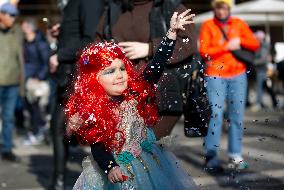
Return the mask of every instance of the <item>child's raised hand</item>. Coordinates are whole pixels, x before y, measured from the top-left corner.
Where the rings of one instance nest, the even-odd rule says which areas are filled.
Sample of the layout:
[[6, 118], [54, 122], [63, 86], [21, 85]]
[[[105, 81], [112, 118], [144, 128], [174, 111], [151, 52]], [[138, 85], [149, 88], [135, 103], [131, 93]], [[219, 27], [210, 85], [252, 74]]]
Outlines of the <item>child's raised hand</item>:
[[192, 9], [187, 9], [187, 10], [178, 15], [178, 12], [174, 12], [173, 16], [171, 18], [170, 25], [170, 29], [177, 31], [178, 30], [185, 30], [184, 25], [186, 25], [194, 23], [195, 22], [191, 19], [196, 15], [194, 14], [189, 14], [188, 16], [188, 14], [191, 10]]
[[117, 167], [112, 168], [109, 173], [108, 176], [108, 180], [112, 183], [122, 182], [127, 180], [128, 178], [128, 177], [124, 175], [124, 174], [121, 170], [119, 166], [115, 166]]
[[187, 14], [190, 13], [191, 9], [187, 9], [187, 10], [178, 15], [178, 12], [174, 12], [173, 16], [171, 17], [170, 24], [170, 28], [167, 34], [167, 37], [171, 39], [176, 39], [176, 32], [179, 30], [185, 30], [184, 26], [187, 25], [194, 23], [195, 22], [191, 19], [196, 15], [194, 14]]

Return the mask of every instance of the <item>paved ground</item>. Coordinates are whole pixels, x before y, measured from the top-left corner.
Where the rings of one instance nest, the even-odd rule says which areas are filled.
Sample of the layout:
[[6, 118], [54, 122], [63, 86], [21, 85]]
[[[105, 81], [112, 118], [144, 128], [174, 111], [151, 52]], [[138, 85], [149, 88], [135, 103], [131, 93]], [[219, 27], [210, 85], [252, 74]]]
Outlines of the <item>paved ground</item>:
[[[228, 170], [223, 174], [215, 176], [210, 175], [204, 171], [202, 166], [204, 161], [202, 154], [202, 140], [198, 138], [186, 138], [183, 133], [182, 119], [176, 126], [172, 134], [172, 141], [171, 148], [181, 161], [183, 165], [192, 176], [201, 189], [264, 189], [270, 189], [277, 190], [284, 189], [284, 124], [284, 112], [275, 112], [262, 110], [261, 112], [255, 113], [247, 112], [245, 118], [245, 132], [243, 153], [245, 158], [249, 161], [250, 167], [247, 171], [239, 173], [232, 172]], [[23, 137], [17, 134], [15, 144], [16, 146], [15, 151], [22, 159], [21, 163], [17, 164], [8, 163], [0, 160], [0, 190], [38, 190], [45, 189], [50, 181], [52, 169], [52, 150], [50, 145], [42, 145], [31, 147], [25, 147], [21, 145]], [[67, 185], [70, 189], [81, 171], [81, 161], [83, 157], [82, 149], [72, 148], [70, 159], [68, 166], [68, 181]], [[227, 161], [226, 152], [227, 141], [226, 140], [226, 127], [224, 127], [224, 134], [222, 138], [221, 151], [221, 159], [225, 167]]]
[[[283, 135], [284, 127], [283, 123], [284, 121], [284, 112], [262, 112], [260, 113], [246, 113], [246, 126], [243, 151], [244, 157], [250, 162], [250, 168], [244, 172], [238, 173], [227, 170], [223, 175], [214, 176], [210, 175], [203, 171], [202, 166], [204, 161], [202, 158], [202, 141], [199, 139], [189, 139], [181, 135], [179, 137], [177, 145], [173, 147], [175, 154], [177, 155], [194, 178], [196, 183], [199, 184], [201, 189], [280, 189], [284, 189], [284, 151], [283, 147], [284, 143], [284, 133]], [[227, 156], [226, 158], [227, 136], [223, 134], [221, 148], [221, 157], [225, 167], [226, 166]], [[174, 133], [178, 135], [182, 133], [182, 127], [178, 126], [175, 129]], [[223, 132], [226, 133], [226, 128]]]

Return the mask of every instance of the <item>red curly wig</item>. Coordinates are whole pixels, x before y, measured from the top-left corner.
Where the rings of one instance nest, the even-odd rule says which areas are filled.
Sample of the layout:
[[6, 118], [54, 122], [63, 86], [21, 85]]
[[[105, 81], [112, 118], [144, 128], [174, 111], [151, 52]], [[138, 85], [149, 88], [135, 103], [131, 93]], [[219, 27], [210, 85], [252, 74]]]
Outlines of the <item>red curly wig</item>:
[[81, 54], [78, 61], [78, 75], [75, 82], [74, 89], [67, 102], [65, 112], [68, 120], [77, 112], [84, 121], [89, 120], [92, 122], [84, 123], [78, 130], [74, 131], [77, 135], [82, 143], [86, 144], [90, 144], [98, 142], [102, 142], [105, 146], [107, 150], [120, 150], [125, 140], [124, 134], [117, 128], [120, 118], [115, 114], [114, 109], [118, 107], [121, 101], [115, 101], [114, 98], [108, 96], [103, 88], [97, 79], [98, 72], [109, 66], [113, 60], [117, 58], [123, 60], [128, 76], [128, 88], [122, 93], [121, 97], [123, 101], [137, 100], [137, 109], [139, 114], [144, 120], [147, 125], [152, 126], [157, 122], [158, 116], [158, 111], [155, 96], [155, 90], [154, 86], [146, 81], [142, 76], [138, 76], [137, 72], [133, 71], [133, 66], [131, 62], [125, 55], [119, 46], [111, 42], [92, 43], [84, 49]]

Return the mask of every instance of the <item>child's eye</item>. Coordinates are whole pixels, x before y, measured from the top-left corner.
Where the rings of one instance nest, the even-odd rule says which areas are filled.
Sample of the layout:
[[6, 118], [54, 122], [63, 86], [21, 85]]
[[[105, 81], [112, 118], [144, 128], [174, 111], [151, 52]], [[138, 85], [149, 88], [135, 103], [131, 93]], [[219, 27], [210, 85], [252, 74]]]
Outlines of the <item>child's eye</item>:
[[115, 69], [110, 69], [103, 71], [103, 73], [101, 74], [106, 75], [111, 74], [115, 72]]
[[121, 72], [122, 71], [125, 71], [126, 70], [125, 66], [124, 66], [120, 67]]

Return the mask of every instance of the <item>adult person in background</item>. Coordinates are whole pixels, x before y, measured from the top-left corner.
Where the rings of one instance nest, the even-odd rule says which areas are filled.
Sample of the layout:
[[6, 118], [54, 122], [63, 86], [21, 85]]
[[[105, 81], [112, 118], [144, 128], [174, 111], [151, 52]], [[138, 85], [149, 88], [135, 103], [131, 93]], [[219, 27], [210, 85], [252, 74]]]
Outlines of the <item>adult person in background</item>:
[[[222, 129], [223, 115], [225, 106], [225, 102], [227, 102], [227, 109], [229, 125], [228, 144], [228, 150], [229, 162], [228, 166], [237, 169], [244, 169], [248, 167], [248, 164], [242, 156], [243, 121], [245, 109], [247, 82], [246, 69], [246, 65], [234, 57], [231, 51], [240, 49], [242, 47], [255, 51], [259, 48], [259, 44], [249, 27], [245, 22], [235, 17], [231, 16], [232, 0], [214, 0], [212, 3], [214, 14], [214, 18], [206, 21], [202, 24], [200, 31], [200, 53], [207, 61], [206, 75], [207, 89], [210, 105], [211, 103], [212, 115], [209, 125], [208, 133], [205, 139], [205, 144], [206, 168], [215, 171], [222, 171], [222, 167], [218, 158], [218, 150], [220, 146], [220, 141]], [[229, 40], [226, 40], [221, 30], [225, 32]]]
[[271, 96], [273, 107], [276, 108], [277, 106], [277, 102], [276, 97], [271, 87], [270, 89], [266, 84], [267, 79], [268, 81], [268, 77], [267, 75], [270, 52], [270, 51], [268, 43], [266, 43], [265, 38], [265, 34], [263, 31], [259, 30], [254, 33], [254, 34], [260, 44], [260, 48], [257, 51], [255, 57], [254, 64], [256, 72], [256, 101], [254, 105], [250, 108], [250, 110], [256, 112], [256, 111], [260, 111], [264, 106], [263, 102], [262, 101], [264, 88], [266, 87], [268, 91]]
[[89, 43], [93, 42], [95, 38], [96, 27], [104, 8], [104, 1], [84, 0], [75, 0], [63, 1], [58, 1], [58, 2], [63, 11], [63, 19], [61, 23], [60, 30], [59, 25], [55, 25], [53, 29], [55, 33], [56, 33], [59, 28], [58, 44], [58, 48], [56, 53], [50, 57], [50, 71], [57, 82], [55, 106], [53, 112], [51, 122], [51, 133], [53, 142], [54, 158], [54, 165], [53, 180], [50, 189], [60, 190], [61, 189], [65, 189], [66, 163], [68, 158], [69, 146], [69, 140], [66, 135], [66, 127], [65, 122], [64, 105], [69, 94], [68, 87], [70, 86], [75, 71], [76, 53]]
[[[27, 18], [22, 21], [21, 27], [25, 35], [24, 48], [25, 73], [26, 91], [25, 106], [29, 112], [31, 119], [32, 130], [28, 134], [27, 138], [24, 142], [24, 145], [32, 145], [40, 143], [44, 140], [44, 131], [46, 131], [46, 122], [43, 116], [44, 110], [40, 106], [40, 98], [45, 94], [39, 93], [45, 91], [43, 84], [48, 87], [47, 83], [43, 82], [47, 78], [49, 55], [49, 46], [44, 36], [41, 32], [37, 30], [37, 24], [35, 19], [31, 18]], [[48, 96], [48, 92], [47, 92], [45, 96]], [[37, 96], [37, 94], [40, 95], [42, 96]]]
[[[135, 64], [135, 68], [139, 71], [143, 71], [143, 69], [149, 62], [156, 51], [159, 44], [162, 38], [166, 33], [172, 13], [176, 12], [180, 13], [186, 10], [186, 7], [182, 4], [180, 0], [130, 0], [118, 1], [114, 0], [115, 3], [106, 10], [110, 11], [102, 17], [98, 28], [98, 32], [99, 36], [109, 39], [111, 38], [121, 46], [125, 52], [127, 57]], [[170, 134], [177, 121], [179, 120], [183, 110], [182, 91], [187, 80], [181, 72], [187, 73], [190, 68], [188, 64], [192, 59], [193, 55], [197, 50], [197, 42], [194, 29], [194, 25], [185, 26], [185, 31], [178, 31], [176, 44], [170, 66], [167, 66], [161, 79], [158, 85], [158, 96], [160, 121], [154, 129], [158, 139], [162, 137]], [[121, 6], [121, 10], [114, 9], [119, 5]]]
[[13, 120], [16, 103], [19, 92], [19, 85], [22, 84], [20, 90], [22, 97], [24, 94], [24, 90], [23, 86], [24, 78], [23, 57], [22, 52], [23, 35], [19, 26], [15, 24], [16, 17], [19, 13], [16, 7], [9, 3], [4, 3], [0, 8], [0, 74], [0, 105], [2, 124], [2, 134], [3, 144], [1, 150], [1, 155], [3, 160], [12, 161], [19, 161], [19, 159], [12, 151], [13, 143], [13, 139], [12, 135], [14, 126], [14, 120]]
[[[280, 60], [282, 61], [276, 63], [276, 68], [278, 75], [279, 80], [282, 82], [282, 89], [281, 89], [283, 93], [284, 87], [284, 60]], [[280, 110], [284, 110], [284, 102], [282, 102], [281, 105], [278, 106], [282, 109]]]

